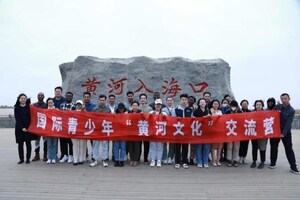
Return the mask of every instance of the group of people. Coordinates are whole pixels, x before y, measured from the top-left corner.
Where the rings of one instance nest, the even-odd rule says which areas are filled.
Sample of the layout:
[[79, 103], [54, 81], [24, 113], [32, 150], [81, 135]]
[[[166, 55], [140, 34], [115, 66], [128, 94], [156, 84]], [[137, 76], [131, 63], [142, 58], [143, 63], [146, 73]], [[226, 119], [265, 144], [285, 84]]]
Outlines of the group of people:
[[[120, 114], [125, 113], [136, 113], [157, 114], [180, 117], [200, 117], [249, 112], [262, 112], [265, 110], [280, 110], [280, 116], [281, 138], [270, 138], [270, 163], [269, 168], [274, 169], [276, 166], [278, 151], [278, 145], [281, 139], [284, 146], [286, 155], [292, 173], [299, 174], [296, 163], [294, 152], [292, 148], [291, 126], [295, 113], [295, 111], [289, 103], [290, 97], [287, 93], [283, 93], [280, 97], [281, 103], [276, 104], [275, 98], [268, 98], [265, 109], [264, 101], [258, 99], [254, 103], [254, 109], [249, 109], [249, 101], [243, 100], [239, 103], [229, 95], [225, 95], [221, 102], [217, 99], [211, 99], [211, 93], [207, 92], [203, 92], [203, 97], [196, 100], [195, 96], [188, 96], [188, 94], [181, 94], [179, 105], [175, 107], [173, 97], [167, 97], [164, 104], [159, 92], [155, 92], [153, 96], [154, 102], [148, 105], [146, 93], [140, 94], [137, 102], [132, 91], [127, 92], [127, 102], [116, 104], [116, 97], [112, 94], [108, 96], [100, 95], [98, 101], [98, 105], [91, 102], [91, 95], [88, 91], [83, 93], [83, 98], [73, 102], [73, 96], [72, 92], [67, 92], [63, 98], [63, 88], [59, 86], [55, 88], [55, 96], [44, 101], [45, 95], [41, 92], [37, 95], [38, 101], [32, 105], [44, 109], [49, 109], [72, 110], [80, 112], [96, 112]], [[246, 163], [249, 141], [233, 142], [210, 144], [201, 144], [169, 143], [142, 141], [113, 141], [112, 150], [112, 158], [115, 167], [123, 167], [127, 159], [129, 159], [129, 165], [135, 167], [142, 161], [146, 163], [150, 162], [150, 167], [160, 167], [164, 164], [174, 164], [176, 169], [182, 167], [186, 169], [191, 165], [195, 165], [200, 168], [209, 168], [210, 164], [215, 167], [221, 166], [221, 162], [226, 162], [228, 167], [237, 167], [241, 164]], [[76, 166], [85, 163], [90, 153], [91, 159], [90, 167], [94, 167], [98, 165], [100, 160], [99, 151], [100, 143], [102, 147], [102, 165], [108, 168], [109, 152], [109, 141], [97, 141], [99, 140], [88, 141], [80, 139], [73, 139], [59, 138], [60, 148], [58, 147], [58, 138], [51, 137], [43, 138], [44, 146], [43, 153], [43, 159], [47, 164], [56, 163], [57, 159], [60, 163], [69, 162]], [[25, 94], [20, 94], [17, 99], [14, 110], [15, 114], [16, 124], [15, 131], [16, 141], [18, 145], [19, 159], [18, 164], [26, 163], [30, 163], [31, 149], [31, 141], [35, 139], [35, 156], [31, 161], [36, 161], [40, 160], [40, 141], [41, 137], [28, 132], [28, 128], [30, 124], [30, 101]], [[252, 148], [252, 162], [250, 167], [261, 169], [265, 167], [266, 157], [266, 151], [268, 139], [260, 139], [256, 140], [251, 140]], [[87, 142], [91, 143], [92, 151], [88, 153]], [[26, 161], [24, 158], [24, 142], [26, 145]], [[260, 156], [260, 162], [257, 164], [258, 152]], [[60, 149], [60, 158], [57, 157], [59, 150]]]

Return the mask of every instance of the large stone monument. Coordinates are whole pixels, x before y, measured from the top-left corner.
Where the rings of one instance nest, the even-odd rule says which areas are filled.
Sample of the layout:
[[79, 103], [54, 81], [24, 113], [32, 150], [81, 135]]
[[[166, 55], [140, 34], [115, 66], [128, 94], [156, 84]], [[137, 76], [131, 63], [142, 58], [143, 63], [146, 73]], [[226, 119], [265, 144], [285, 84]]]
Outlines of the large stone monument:
[[140, 93], [147, 93], [149, 104], [153, 101], [152, 97], [154, 92], [160, 92], [162, 100], [169, 96], [174, 97], [175, 102], [178, 103], [180, 94], [185, 93], [195, 96], [197, 99], [202, 97], [203, 92], [208, 91], [212, 94], [212, 98], [222, 99], [225, 94], [233, 95], [230, 84], [230, 68], [228, 64], [221, 59], [203, 60], [192, 60], [179, 57], [154, 59], [149, 57], [115, 58], [109, 58], [105, 59], [86, 56], [79, 56], [74, 62], [64, 63], [59, 66], [62, 78], [62, 85], [64, 92], [71, 91], [74, 95], [74, 101], [81, 99], [83, 92], [87, 91], [91, 93], [93, 100], [97, 102], [98, 97], [101, 93], [107, 95], [114, 94], [117, 98], [117, 102], [126, 102], [126, 91], [133, 91], [137, 100]]

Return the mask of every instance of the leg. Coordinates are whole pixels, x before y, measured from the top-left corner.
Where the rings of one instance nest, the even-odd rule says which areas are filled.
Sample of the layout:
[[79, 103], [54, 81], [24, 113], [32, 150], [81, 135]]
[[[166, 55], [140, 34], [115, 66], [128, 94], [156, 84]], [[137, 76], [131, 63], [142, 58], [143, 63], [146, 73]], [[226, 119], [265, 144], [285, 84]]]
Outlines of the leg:
[[149, 145], [150, 145], [149, 141], [145, 141], [143, 142], [144, 146], [144, 162], [148, 162], [149, 149]]
[[233, 149], [233, 142], [227, 142], [227, 158], [228, 162], [231, 162], [232, 161]]
[[188, 158], [187, 160], [188, 152], [188, 144], [182, 144], [182, 160], [183, 164], [188, 164]]
[[181, 162], [181, 144], [175, 144], [175, 152], [176, 150], [175, 155], [175, 164], [180, 164]]
[[18, 152], [20, 161], [23, 161], [24, 163], [24, 142], [19, 142], [18, 145]]
[[218, 145], [217, 154], [217, 164], [220, 165], [221, 154], [222, 152], [223, 147], [223, 143], [219, 143]]
[[99, 151], [100, 141], [94, 140], [93, 143], [92, 154], [94, 155], [92, 155], [94, 159], [94, 160], [98, 161], [99, 157]]
[[276, 164], [278, 153], [278, 147], [280, 140], [280, 138], [271, 138], [270, 141], [271, 150], [270, 151], [270, 155], [271, 165], [273, 166], [277, 165]]
[[32, 147], [31, 146], [31, 141], [26, 141], [26, 162], [28, 163], [30, 160]]
[[208, 160], [210, 151], [210, 144], [203, 144], [203, 162], [204, 164], [208, 164]]
[[64, 138], [60, 138], [60, 142], [61, 156], [61, 160], [64, 156], [68, 156], [67, 146], [66, 139]]
[[157, 160], [162, 160], [163, 150], [164, 143], [158, 142], [157, 145]]
[[102, 141], [102, 159], [107, 161], [109, 156], [108, 147], [108, 141]]
[[150, 158], [151, 162], [152, 160], [156, 160], [156, 142], [150, 142]]
[[167, 149], [168, 143], [164, 143], [163, 148], [162, 160], [167, 160], [168, 156], [167, 158], [167, 151], [168, 153]]
[[73, 147], [72, 145], [73, 151], [73, 160], [74, 158], [73, 162], [75, 163], [78, 163], [79, 157], [79, 143], [78, 139], [72, 139]]
[[282, 138], [282, 141], [284, 145], [286, 156], [290, 165], [291, 168], [297, 168], [295, 156], [292, 146], [292, 140], [291, 133], [290, 133], [286, 135]]
[[169, 143], [169, 147], [168, 158], [169, 158], [173, 159], [175, 154], [175, 144], [173, 143]]
[[122, 141], [120, 143], [120, 159], [121, 161], [125, 161], [125, 157], [127, 153], [126, 152], [127, 147], [126, 149], [127, 144], [126, 143], [128, 142]]
[[251, 140], [252, 146], [252, 158], [253, 162], [256, 162], [257, 161], [257, 157], [258, 145], [258, 141], [256, 140]]
[[120, 142], [118, 141], [113, 141], [113, 149], [112, 147], [113, 152], [112, 150], [113, 154], [112, 155], [114, 156], [114, 160], [116, 161], [120, 161], [119, 146]]
[[140, 150], [141, 142], [135, 141], [133, 145], [134, 147], [133, 153], [134, 151], [133, 155], [133, 159], [136, 163], [137, 162], [140, 160], [140, 157], [141, 153], [140, 152], [141, 148]]

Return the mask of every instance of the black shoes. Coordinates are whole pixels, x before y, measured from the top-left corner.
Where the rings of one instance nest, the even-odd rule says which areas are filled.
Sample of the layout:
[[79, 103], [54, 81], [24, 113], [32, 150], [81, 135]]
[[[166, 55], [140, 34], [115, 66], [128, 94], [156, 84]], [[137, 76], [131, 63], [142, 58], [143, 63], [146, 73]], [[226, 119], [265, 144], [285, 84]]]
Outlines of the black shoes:
[[27, 164], [31, 163], [30, 162], [29, 158], [28, 161], [27, 159], [25, 163]]
[[20, 160], [17, 164], [21, 164], [24, 163], [24, 160]]
[[250, 167], [251, 168], [255, 168], [256, 167], [256, 163], [257, 162], [253, 161]]
[[298, 171], [297, 167], [291, 167], [291, 172], [297, 175], [300, 175], [299, 170]]
[[263, 169], [265, 165], [264, 165], [263, 161], [262, 164], [261, 162], [257, 168], [259, 169]]

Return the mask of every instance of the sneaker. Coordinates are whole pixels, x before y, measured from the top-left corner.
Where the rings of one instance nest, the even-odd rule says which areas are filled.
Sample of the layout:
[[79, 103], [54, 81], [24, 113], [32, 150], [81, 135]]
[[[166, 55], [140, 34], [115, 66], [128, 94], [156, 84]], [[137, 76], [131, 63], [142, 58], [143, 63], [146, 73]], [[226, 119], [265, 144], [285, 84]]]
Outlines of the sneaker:
[[94, 167], [98, 165], [98, 161], [96, 160], [90, 164], [90, 167]]
[[155, 160], [151, 160], [150, 167], [154, 167], [155, 165]]
[[72, 155], [71, 154], [68, 158], [68, 162], [67, 160], [68, 163], [73, 163], [74, 160]]
[[243, 164], [244, 158], [242, 157], [240, 157], [238, 162], [239, 164]]
[[232, 166], [232, 162], [230, 161], [228, 161], [227, 166], [230, 167]]
[[49, 164], [51, 163], [51, 159], [48, 159], [46, 163]]
[[66, 155], [62, 156], [64, 157], [58, 162], [63, 163], [68, 161], [68, 156]]
[[234, 167], [238, 167], [238, 162], [236, 161], [234, 161], [233, 164]]
[[108, 161], [104, 160], [102, 164], [103, 164], [103, 167], [108, 167]]
[[166, 165], [168, 164], [168, 160], [166, 158], [164, 161], [163, 159], [163, 164]]
[[248, 164], [248, 162], [245, 156], [243, 159], [243, 163], [246, 164]]
[[201, 164], [197, 164], [198, 169], [199, 168], [202, 168], [204, 166]]
[[291, 172], [297, 175], [299, 175], [300, 174], [298, 169], [296, 168], [298, 167], [292, 167], [291, 170]]
[[273, 169], [274, 169], [276, 168], [276, 164], [271, 163], [268, 167], [268, 168]]
[[255, 168], [256, 166], [256, 162], [255, 161], [253, 162], [252, 163], [250, 167], [251, 168]]
[[51, 163], [54, 164], [56, 163], [56, 160], [54, 159], [52, 159]]
[[188, 164], [184, 163], [183, 166], [184, 169], [188, 169], [188, 167], [189, 169]]
[[221, 163], [219, 162], [217, 162], [217, 166], [221, 166]]
[[120, 165], [119, 161], [115, 161], [114, 167], [119, 167]]
[[173, 162], [171, 158], [169, 156], [168, 160], [168, 164], [171, 165]]
[[76, 166], [78, 165], [78, 162], [74, 162], [73, 165]]
[[120, 167], [123, 167], [124, 165], [124, 161], [120, 161], [119, 164]]
[[180, 168], [180, 164], [175, 164], [175, 168], [178, 169]]
[[260, 169], [263, 169], [264, 167], [264, 163], [260, 163], [258, 167], [256, 168]]
[[204, 168], [207, 168], [205, 169], [209, 168], [209, 165], [208, 164], [204, 164]]
[[156, 164], [157, 167], [161, 167], [161, 161], [159, 159], [157, 162], [157, 166]]

